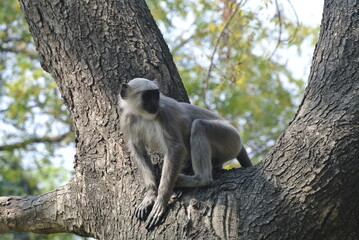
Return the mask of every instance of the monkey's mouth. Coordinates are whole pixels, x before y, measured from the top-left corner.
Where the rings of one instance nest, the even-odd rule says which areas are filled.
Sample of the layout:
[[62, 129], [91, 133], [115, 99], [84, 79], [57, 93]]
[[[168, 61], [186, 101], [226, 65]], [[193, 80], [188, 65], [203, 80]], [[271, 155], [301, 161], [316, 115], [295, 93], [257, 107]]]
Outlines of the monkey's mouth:
[[158, 112], [159, 108], [159, 104], [158, 103], [154, 103], [152, 104], [147, 104], [145, 108], [144, 109], [145, 111], [151, 114], [156, 114]]
[[158, 101], [149, 101], [143, 105], [143, 108], [147, 113], [152, 114], [156, 114], [158, 112], [159, 106], [160, 106]]

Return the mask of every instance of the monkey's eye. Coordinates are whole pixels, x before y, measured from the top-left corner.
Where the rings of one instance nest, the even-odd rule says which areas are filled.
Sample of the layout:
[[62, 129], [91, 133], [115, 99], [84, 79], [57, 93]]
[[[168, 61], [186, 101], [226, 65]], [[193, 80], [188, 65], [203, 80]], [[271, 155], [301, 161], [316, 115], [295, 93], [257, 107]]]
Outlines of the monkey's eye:
[[142, 98], [144, 102], [155, 101], [156, 103], [159, 99], [159, 90], [157, 89], [153, 90], [148, 90], [142, 93]]

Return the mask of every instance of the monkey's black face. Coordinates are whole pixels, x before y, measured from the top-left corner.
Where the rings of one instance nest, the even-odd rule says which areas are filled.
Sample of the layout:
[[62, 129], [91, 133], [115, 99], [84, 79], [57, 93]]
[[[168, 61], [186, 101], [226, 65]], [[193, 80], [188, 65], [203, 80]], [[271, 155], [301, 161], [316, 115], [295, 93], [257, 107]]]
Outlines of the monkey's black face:
[[155, 90], [149, 90], [142, 92], [141, 98], [142, 96], [142, 101], [143, 109], [147, 112], [151, 114], [153, 114], [157, 113], [159, 108], [159, 104], [160, 94], [158, 89], [153, 89]]

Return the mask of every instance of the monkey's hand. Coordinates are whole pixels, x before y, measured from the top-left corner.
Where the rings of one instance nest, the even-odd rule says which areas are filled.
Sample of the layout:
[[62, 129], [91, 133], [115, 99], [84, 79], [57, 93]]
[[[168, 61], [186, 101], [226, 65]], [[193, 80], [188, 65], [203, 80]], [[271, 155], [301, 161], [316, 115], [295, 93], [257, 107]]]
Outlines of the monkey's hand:
[[153, 206], [156, 198], [156, 193], [151, 191], [148, 191], [145, 196], [143, 200], [139, 206], [137, 208], [135, 212], [135, 216], [139, 219], [143, 221], [145, 221]]
[[163, 215], [164, 216], [166, 209], [166, 203], [162, 200], [156, 199], [156, 200], [151, 212], [150, 213], [146, 222], [146, 229], [149, 230], [153, 229], [153, 228], [159, 224], [162, 219]]

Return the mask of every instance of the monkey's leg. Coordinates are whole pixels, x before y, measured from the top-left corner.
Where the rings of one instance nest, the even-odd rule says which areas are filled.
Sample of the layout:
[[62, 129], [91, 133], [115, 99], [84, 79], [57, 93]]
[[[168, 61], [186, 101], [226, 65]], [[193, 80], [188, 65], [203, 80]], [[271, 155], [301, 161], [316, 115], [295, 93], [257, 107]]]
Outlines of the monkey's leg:
[[157, 187], [152, 163], [146, 152], [143, 147], [143, 151], [137, 150], [142, 148], [133, 147], [134, 150], [132, 155], [132, 159], [136, 162], [144, 183], [145, 187], [147, 191], [143, 200], [138, 206], [135, 211], [135, 216], [139, 219], [145, 221], [153, 206], [157, 196]]
[[241, 147], [241, 142], [240, 137], [236, 129], [231, 125], [221, 120], [208, 120], [198, 119], [193, 122], [191, 129], [191, 140], [190, 138], [191, 150], [192, 164], [194, 172], [194, 176], [190, 176], [181, 174], [178, 179], [176, 186], [181, 187], [199, 187], [208, 185], [213, 181], [212, 176], [212, 168], [215, 167], [220, 166], [226, 161], [235, 158], [238, 154]]
[[207, 136], [207, 126], [206, 120], [198, 120], [193, 121], [191, 128], [191, 135], [190, 139], [191, 151], [191, 157], [194, 174], [193, 176], [183, 175], [185, 174], [180, 174], [176, 183], [176, 187], [199, 187], [209, 185], [213, 181], [212, 176], [212, 160], [211, 162], [212, 155], [212, 151], [210, 142]]

